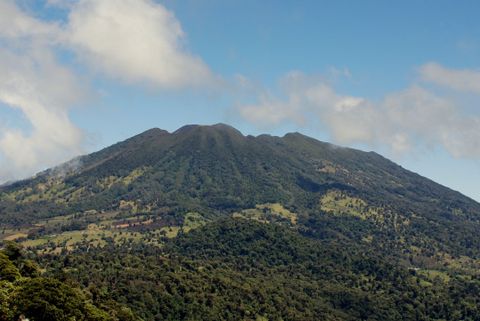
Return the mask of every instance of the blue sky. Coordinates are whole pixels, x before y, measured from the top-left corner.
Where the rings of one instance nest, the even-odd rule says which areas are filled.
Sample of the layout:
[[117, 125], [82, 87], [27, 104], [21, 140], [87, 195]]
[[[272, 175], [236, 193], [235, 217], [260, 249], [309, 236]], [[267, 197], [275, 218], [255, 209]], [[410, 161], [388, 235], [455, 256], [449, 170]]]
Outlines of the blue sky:
[[315, 1], [111, 0], [5, 0], [0, 6], [0, 98], [0, 182], [24, 177], [83, 153], [94, 151], [153, 127], [158, 127], [172, 131], [187, 123], [211, 124], [221, 122], [229, 123], [246, 134], [268, 133], [282, 135], [290, 131], [298, 131], [322, 140], [366, 150], [375, 150], [405, 167], [479, 200], [480, 160], [480, 26], [479, 1]]

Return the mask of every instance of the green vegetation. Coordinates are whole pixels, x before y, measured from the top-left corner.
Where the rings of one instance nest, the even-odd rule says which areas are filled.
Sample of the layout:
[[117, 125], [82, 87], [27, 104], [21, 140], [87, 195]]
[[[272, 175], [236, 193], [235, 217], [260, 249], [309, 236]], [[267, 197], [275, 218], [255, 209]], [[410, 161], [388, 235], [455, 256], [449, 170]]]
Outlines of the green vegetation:
[[364, 220], [371, 220], [381, 225], [385, 223], [386, 216], [383, 212], [381, 208], [369, 207], [365, 201], [359, 198], [350, 196], [337, 190], [330, 190], [321, 197], [320, 202], [320, 209], [325, 212], [334, 215], [348, 215], [357, 217]]
[[193, 229], [195, 229], [202, 226], [206, 224], [207, 222], [204, 217], [200, 214], [195, 212], [189, 212], [185, 214], [183, 227], [182, 228], [184, 232], [187, 232]]
[[256, 220], [257, 221], [267, 223], [273, 222], [280, 223], [280, 222], [287, 223], [287, 222], [292, 225], [298, 224], [297, 223], [298, 218], [296, 213], [293, 213], [286, 209], [279, 203], [272, 204], [266, 204], [258, 205], [253, 209], [247, 209], [237, 213], [233, 213], [233, 217], [239, 217]]
[[[17, 320], [22, 315], [33, 321], [79, 320], [86, 321], [123, 321], [138, 320], [127, 306], [123, 306], [117, 311], [120, 305], [111, 304], [100, 307], [96, 306], [91, 298], [91, 294], [69, 284], [62, 282], [55, 278], [42, 276], [39, 268], [35, 263], [24, 256], [20, 247], [14, 243], [6, 242], [4, 248], [0, 252], [0, 320], [10, 321]], [[129, 311], [132, 318], [126, 318], [122, 315], [123, 311]]]
[[[31, 179], [0, 187], [0, 239], [22, 243], [40, 266], [41, 276], [28, 276], [26, 264], [0, 255], [2, 279], [0, 309], [9, 313], [6, 321], [23, 312], [9, 298], [26, 284], [37, 292], [44, 286], [85, 302], [79, 306], [67, 301], [63, 303], [84, 314], [94, 308], [110, 312], [110, 318], [154, 320], [406, 320], [479, 320], [480, 237], [480, 204], [462, 195], [406, 170], [379, 155], [325, 144], [297, 133], [276, 137], [266, 135], [245, 137], [229, 126], [210, 126], [187, 126], [172, 134], [154, 129], [95, 153], [79, 158], [80, 167], [65, 172], [60, 169], [49, 170]], [[74, 289], [76, 297], [64, 285]]]
[[120, 246], [110, 243], [104, 248], [79, 249], [56, 258], [43, 257], [41, 264], [48, 264], [51, 275], [61, 275], [79, 283], [93, 294], [96, 302], [100, 304], [112, 299], [128, 306], [144, 320], [269, 320], [419, 320], [477, 320], [480, 316], [480, 277], [464, 278], [452, 275], [447, 278], [439, 272], [414, 270], [403, 265], [399, 260], [386, 256], [380, 256], [369, 247], [335, 240], [318, 240], [303, 236], [289, 227], [279, 224], [266, 224], [244, 218], [227, 218], [213, 222], [169, 240], [162, 249], [139, 243], [133, 247]]

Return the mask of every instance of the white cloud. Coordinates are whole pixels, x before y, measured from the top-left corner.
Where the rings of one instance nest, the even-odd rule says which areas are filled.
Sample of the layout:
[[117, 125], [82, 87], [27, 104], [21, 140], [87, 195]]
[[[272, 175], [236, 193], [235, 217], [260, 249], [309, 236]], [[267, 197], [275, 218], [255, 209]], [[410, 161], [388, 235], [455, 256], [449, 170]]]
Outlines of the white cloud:
[[36, 41], [43, 40], [46, 38], [50, 38], [58, 32], [58, 25], [51, 23], [46, 23], [38, 20], [28, 15], [17, 7], [14, 1], [10, 0], [2, 0], [0, 3], [0, 37], [4, 39], [17, 39], [25, 37], [29, 37], [30, 38], [35, 37]]
[[387, 96], [380, 106], [380, 111], [385, 110], [387, 114], [387, 120], [391, 127], [389, 131], [395, 135], [402, 135], [409, 145], [419, 145], [431, 148], [442, 145], [452, 156], [459, 158], [480, 158], [480, 117], [465, 113], [459, 104], [451, 98], [439, 96], [423, 88], [414, 86], [402, 92], [391, 94]]
[[0, 3], [0, 104], [20, 111], [31, 128], [19, 128], [3, 125], [0, 132], [0, 182], [29, 176], [40, 170], [67, 160], [80, 152], [83, 140], [82, 132], [69, 120], [68, 113], [69, 108], [83, 97], [84, 92], [77, 79], [72, 72], [58, 63], [52, 49], [61, 37], [61, 31], [56, 23], [43, 22], [30, 16], [17, 7], [13, 1], [6, 0]]
[[463, 92], [470, 92], [480, 94], [480, 70], [472, 70], [466, 69], [460, 70], [447, 68], [436, 63], [432, 62], [422, 66], [420, 69], [420, 74], [423, 80], [438, 85], [458, 91]]
[[455, 157], [480, 158], [480, 117], [469, 115], [460, 108], [455, 101], [447, 97], [441, 97], [419, 86], [413, 86], [402, 91], [386, 95], [382, 101], [375, 102], [363, 97], [344, 95], [337, 93], [331, 84], [320, 78], [311, 78], [299, 73], [288, 74], [281, 82], [284, 99], [279, 99], [270, 95], [262, 94], [258, 99], [258, 103], [239, 106], [238, 111], [245, 119], [260, 126], [277, 125], [287, 122], [293, 122], [301, 126], [310, 126], [318, 124], [329, 132], [333, 142], [342, 144], [363, 143], [361, 144], [388, 146], [393, 153], [403, 153], [415, 148], [431, 148], [441, 145]]
[[240, 107], [239, 111], [242, 116], [249, 121], [260, 125], [264, 124], [269, 125], [276, 125], [287, 120], [292, 121], [300, 125], [304, 125], [305, 120], [302, 114], [298, 109], [301, 107], [292, 100], [285, 102], [280, 101], [265, 94], [259, 98], [259, 104], [245, 105]]
[[0, 175], [0, 181], [4, 181], [27, 176], [34, 174], [38, 170], [56, 165], [80, 153], [83, 141], [82, 133], [68, 118], [68, 108], [81, 97], [81, 87], [77, 85], [75, 77], [70, 71], [57, 64], [48, 49], [38, 48], [21, 55], [0, 48], [0, 102], [7, 106], [20, 110], [31, 126], [31, 130], [23, 131], [17, 128], [2, 128], [0, 135], [0, 154], [3, 154]]
[[169, 89], [196, 86], [215, 86], [216, 77], [201, 59], [187, 52], [183, 45], [184, 33], [174, 14], [161, 5], [149, 0], [82, 0], [75, 5], [70, 13], [69, 21], [66, 31], [66, 41], [81, 58], [95, 69], [115, 78], [131, 83], [138, 82]]

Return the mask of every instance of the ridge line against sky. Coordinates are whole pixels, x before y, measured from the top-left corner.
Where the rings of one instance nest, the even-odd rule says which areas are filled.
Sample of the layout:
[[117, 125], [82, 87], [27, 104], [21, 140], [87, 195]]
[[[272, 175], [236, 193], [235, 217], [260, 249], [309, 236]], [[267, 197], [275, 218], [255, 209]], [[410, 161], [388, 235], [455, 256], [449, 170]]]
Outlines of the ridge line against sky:
[[477, 106], [480, 96], [480, 24], [474, 12], [480, 7], [473, 1], [409, 1], [388, 6], [380, 1], [366, 1], [361, 4], [341, 0], [336, 4], [326, 1], [286, 2], [280, 5], [276, 2], [203, 1], [103, 0], [5, 0], [0, 3], [0, 182], [27, 177], [36, 172], [105, 146], [152, 127], [159, 127], [172, 130], [186, 123], [229, 123], [246, 133], [257, 134], [263, 132], [282, 134], [288, 131], [299, 131], [319, 139], [381, 153], [406, 167], [480, 200], [480, 192], [475, 183], [480, 177], [480, 113]]

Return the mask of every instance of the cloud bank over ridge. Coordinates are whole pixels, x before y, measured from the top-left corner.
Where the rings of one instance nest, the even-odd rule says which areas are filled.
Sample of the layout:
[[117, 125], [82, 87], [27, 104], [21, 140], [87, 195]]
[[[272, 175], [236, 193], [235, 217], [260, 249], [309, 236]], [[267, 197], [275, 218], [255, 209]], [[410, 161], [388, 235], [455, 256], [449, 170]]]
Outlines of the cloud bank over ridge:
[[[258, 95], [257, 103], [240, 105], [236, 109], [244, 119], [261, 127], [270, 126], [277, 126], [283, 123], [293, 123], [299, 127], [320, 126], [328, 132], [332, 141], [341, 144], [365, 144], [371, 146], [386, 146], [393, 154], [400, 154], [419, 149], [427, 149], [442, 146], [454, 157], [480, 159], [480, 116], [468, 113], [468, 108], [448, 95], [440, 95], [420, 84], [413, 84], [404, 90], [386, 94], [381, 101], [374, 101], [365, 97], [357, 97], [338, 93], [330, 82], [318, 77], [311, 77], [299, 72], [293, 72], [286, 75], [281, 81], [281, 98], [271, 95], [266, 91]], [[428, 63], [420, 68], [420, 78], [430, 85], [447, 87], [451, 90], [480, 93], [480, 89], [474, 79], [480, 78], [480, 72], [451, 70], [435, 63]]]

